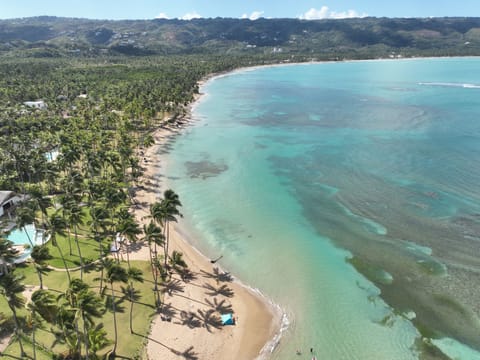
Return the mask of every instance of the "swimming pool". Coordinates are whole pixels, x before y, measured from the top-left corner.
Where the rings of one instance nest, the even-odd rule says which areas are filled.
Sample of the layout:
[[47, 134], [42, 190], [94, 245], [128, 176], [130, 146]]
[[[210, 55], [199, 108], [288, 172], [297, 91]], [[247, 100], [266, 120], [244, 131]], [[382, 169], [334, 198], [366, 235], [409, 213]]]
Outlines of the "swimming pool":
[[30, 241], [35, 245], [41, 245], [43, 242], [43, 230], [36, 230], [34, 224], [29, 224], [22, 228], [15, 228], [11, 230], [7, 237], [8, 240], [12, 241], [14, 245], [31, 245]]
[[41, 245], [45, 243], [48, 239], [45, 238], [45, 233], [43, 229], [36, 229], [33, 223], [25, 226], [25, 228], [15, 228], [10, 231], [7, 237], [7, 239], [13, 242], [14, 246], [19, 252], [17, 257], [12, 262], [17, 264], [25, 262], [29, 258], [32, 251], [32, 245]]

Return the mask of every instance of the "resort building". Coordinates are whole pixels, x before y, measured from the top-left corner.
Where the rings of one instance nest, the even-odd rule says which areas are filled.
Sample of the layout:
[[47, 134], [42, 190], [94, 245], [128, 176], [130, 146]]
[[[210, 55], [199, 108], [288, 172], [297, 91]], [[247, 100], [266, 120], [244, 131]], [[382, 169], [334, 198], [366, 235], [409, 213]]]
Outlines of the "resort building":
[[45, 109], [47, 108], [47, 104], [42, 100], [37, 100], [39, 101], [29, 101], [22, 103], [26, 106], [37, 109]]
[[11, 191], [0, 191], [0, 217], [4, 216], [6, 214], [10, 216], [12, 210], [16, 204], [22, 200], [22, 197], [16, 194], [15, 192]]

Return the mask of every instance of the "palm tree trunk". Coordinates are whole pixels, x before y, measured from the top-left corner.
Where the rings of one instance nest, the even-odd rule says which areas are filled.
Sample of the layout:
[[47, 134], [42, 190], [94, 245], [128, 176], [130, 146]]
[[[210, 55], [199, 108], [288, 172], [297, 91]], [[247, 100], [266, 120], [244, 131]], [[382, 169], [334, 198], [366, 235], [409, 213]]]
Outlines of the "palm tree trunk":
[[81, 353], [82, 353], [81, 349], [81, 345], [80, 334], [78, 323], [78, 318], [75, 322], [75, 329], [77, 336], [76, 352], [76, 356], [77, 354], [79, 359], [81, 359], [82, 358]]
[[69, 229], [68, 232], [68, 237], [69, 253], [71, 257], [73, 255], [71, 243], [71, 233]]
[[158, 252], [157, 251], [157, 244], [155, 240], [154, 245], [154, 254], [156, 257]]
[[152, 278], [153, 276], [154, 281], [156, 281], [157, 274], [155, 269], [154, 260], [154, 256], [151, 248], [151, 244], [149, 242], [149, 255], [151, 268], [152, 274]]
[[99, 241], [99, 258], [101, 266], [101, 270], [100, 281], [99, 295], [101, 295], [103, 286], [104, 267], [104, 265], [102, 262], [103, 254], [101, 241]]
[[130, 286], [129, 294], [130, 300], [130, 312], [129, 317], [130, 333], [132, 334], [134, 333], [133, 328], [133, 307], [134, 303], [133, 298], [133, 291], [134, 293], [133, 282]]
[[81, 250], [79, 244], [77, 232], [77, 228], [75, 225], [74, 229], [75, 235], [75, 241], [77, 248], [78, 253], [79, 255], [81, 268], [80, 266], [80, 277], [82, 281], [83, 279], [83, 266], [84, 268], [83, 258], [81, 252]]
[[33, 356], [33, 360], [37, 360], [37, 345], [35, 337], [35, 310], [33, 310], [32, 313], [32, 340]]
[[9, 302], [8, 304], [13, 314], [14, 319], [15, 323], [15, 333], [17, 337], [19, 344], [21, 353], [21, 357], [25, 357], [26, 355], [25, 351], [24, 350], [20, 332], [20, 326], [18, 318], [16, 312], [15, 308]]
[[153, 278], [155, 278], [155, 275], [153, 261], [153, 255], [150, 241], [148, 244], [149, 250], [149, 256], [151, 268]]
[[115, 302], [113, 286], [113, 282], [111, 282], [111, 286], [112, 304], [113, 313], [114, 325], [114, 347], [112, 351], [111, 355], [115, 356], [116, 352], [118, 337], [117, 330], [116, 311], [116, 306]]
[[[154, 256], [154, 254], [152, 254], [151, 244], [149, 243], [150, 260], [151, 266], [152, 274], [154, 281], [154, 289], [153, 289], [155, 301], [157, 309], [158, 309], [159, 305], [158, 286], [158, 271], [155, 266], [154, 261], [156, 259], [156, 251]], [[156, 242], [155, 244], [155, 249], [156, 247]]]
[[36, 345], [35, 322], [35, 312], [32, 312], [32, 338], [33, 356], [33, 360], [36, 360]]
[[86, 354], [85, 359], [88, 360], [89, 358], [89, 352], [88, 335], [87, 328], [84, 315], [82, 311], [82, 316], [84, 331], [85, 352]]
[[41, 272], [41, 270], [36, 267], [38, 266], [35, 266], [37, 273], [39, 279], [40, 289], [43, 290], [43, 280]]
[[63, 262], [67, 275], [69, 283], [71, 282], [71, 279], [69, 271], [64, 257], [63, 252], [62, 252], [60, 247], [56, 241], [55, 240], [55, 244], [58, 250]]
[[34, 245], [31, 239], [29, 234], [28, 233], [26, 229], [26, 226], [23, 226], [23, 229], [31, 246], [33, 248]]
[[125, 238], [125, 241], [124, 240], [126, 250], [127, 262], [128, 269], [130, 269], [129, 250], [129, 244], [125, 242], [130, 242], [129, 240]]
[[169, 222], [167, 221], [165, 221], [165, 234], [164, 253], [164, 264], [166, 270], [167, 268], [168, 253], [169, 241]]

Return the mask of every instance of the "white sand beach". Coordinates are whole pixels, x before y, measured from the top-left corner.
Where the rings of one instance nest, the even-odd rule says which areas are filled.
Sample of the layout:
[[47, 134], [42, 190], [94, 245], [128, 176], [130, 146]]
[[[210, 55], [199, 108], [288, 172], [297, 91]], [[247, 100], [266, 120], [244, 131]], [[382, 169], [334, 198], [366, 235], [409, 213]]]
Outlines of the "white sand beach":
[[[269, 350], [263, 348], [281, 328], [281, 312], [263, 297], [234, 279], [219, 268], [189, 244], [181, 235], [181, 230], [174, 226], [170, 231], [170, 251], [176, 250], [182, 252], [194, 278], [186, 282], [175, 274], [165, 288], [162, 313], [156, 316], [152, 324], [147, 349], [149, 359], [172, 359], [193, 358], [214, 360], [233, 359], [252, 359], [268, 357]], [[178, 131], [165, 128], [155, 132], [155, 144], [144, 152], [145, 177], [146, 185], [136, 193], [136, 200], [140, 205], [135, 211], [140, 222], [146, 222], [145, 218], [148, 214], [149, 204], [155, 201], [163, 186], [157, 177], [162, 160], [160, 156], [156, 155], [163, 142]], [[231, 308], [236, 321], [235, 325], [221, 326], [217, 323], [220, 313], [229, 312]], [[148, 247], [145, 245], [130, 256], [131, 259], [148, 260]]]

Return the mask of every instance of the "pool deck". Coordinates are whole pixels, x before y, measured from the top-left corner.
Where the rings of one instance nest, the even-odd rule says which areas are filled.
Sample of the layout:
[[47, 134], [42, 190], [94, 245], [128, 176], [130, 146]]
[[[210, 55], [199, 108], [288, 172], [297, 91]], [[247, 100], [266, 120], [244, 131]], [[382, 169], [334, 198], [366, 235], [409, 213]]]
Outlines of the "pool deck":
[[15, 222], [14, 222], [8, 221], [10, 222], [7, 222], [5, 226], [2, 230], [2, 232], [9, 232], [15, 228], [16, 226]]

